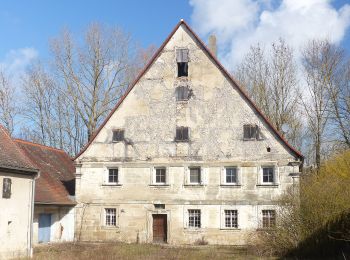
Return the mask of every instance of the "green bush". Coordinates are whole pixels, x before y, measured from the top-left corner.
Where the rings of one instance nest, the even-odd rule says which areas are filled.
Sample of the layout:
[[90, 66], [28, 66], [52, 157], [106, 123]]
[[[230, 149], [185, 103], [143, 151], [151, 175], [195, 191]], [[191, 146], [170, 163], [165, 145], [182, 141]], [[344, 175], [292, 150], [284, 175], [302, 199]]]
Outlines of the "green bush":
[[263, 250], [272, 254], [284, 255], [302, 257], [322, 256], [335, 257], [337, 256], [342, 257], [350, 253], [350, 151], [347, 151], [334, 157], [327, 161], [317, 170], [313, 170], [305, 171], [301, 176], [299, 189], [290, 189], [279, 199], [278, 220], [277, 226], [275, 230], [268, 230], [260, 233], [256, 241]]

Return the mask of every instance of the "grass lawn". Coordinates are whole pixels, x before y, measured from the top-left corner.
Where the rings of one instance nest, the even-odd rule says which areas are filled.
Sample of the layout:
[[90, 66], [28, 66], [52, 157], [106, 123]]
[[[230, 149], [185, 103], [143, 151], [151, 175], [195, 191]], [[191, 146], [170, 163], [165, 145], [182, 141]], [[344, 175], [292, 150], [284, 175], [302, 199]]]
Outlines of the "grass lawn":
[[229, 246], [176, 246], [165, 245], [143, 244], [108, 243], [69, 243], [45, 245], [39, 245], [34, 250], [34, 260], [52, 260], [56, 259], [65, 260], [78, 260], [86, 259], [88, 260], [97, 259], [169, 259], [221, 259], [256, 259], [256, 257], [247, 255], [246, 250], [242, 248]]

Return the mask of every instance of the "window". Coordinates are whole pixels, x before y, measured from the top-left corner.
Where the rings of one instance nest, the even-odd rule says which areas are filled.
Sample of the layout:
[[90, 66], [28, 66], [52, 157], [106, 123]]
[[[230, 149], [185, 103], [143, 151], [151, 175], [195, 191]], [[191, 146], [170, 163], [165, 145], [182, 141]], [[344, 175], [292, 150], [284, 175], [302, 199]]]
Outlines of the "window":
[[105, 225], [108, 226], [116, 226], [116, 209], [114, 208], [106, 208], [105, 211]]
[[262, 210], [262, 215], [263, 219], [262, 220], [263, 228], [270, 228], [275, 226], [276, 224], [276, 214], [275, 210]]
[[201, 181], [201, 169], [198, 167], [191, 167], [190, 169], [189, 167], [190, 173], [190, 183], [199, 184]]
[[238, 214], [237, 210], [226, 210], [224, 211], [225, 215], [225, 227], [228, 228], [238, 228]]
[[190, 98], [189, 97], [190, 92], [188, 87], [186, 86], [180, 86], [176, 88], [176, 100], [179, 101], [186, 101]]
[[274, 168], [272, 167], [263, 167], [263, 174], [262, 179], [263, 177], [263, 183], [274, 183]]
[[118, 169], [109, 169], [108, 176], [108, 183], [112, 183], [117, 184], [118, 182]]
[[234, 184], [237, 183], [237, 168], [233, 167], [228, 167], [230, 168], [226, 168], [226, 183], [230, 184]]
[[258, 140], [259, 138], [259, 129], [257, 125], [244, 125], [243, 127], [244, 131], [244, 135], [243, 139], [246, 140]]
[[154, 204], [155, 209], [165, 209], [165, 204]]
[[188, 60], [189, 62], [188, 53], [189, 53], [188, 49], [177, 49], [176, 52], [176, 57], [178, 72], [178, 77], [183, 77], [183, 76], [187, 77], [188, 75]]
[[12, 180], [9, 178], [3, 178], [3, 189], [2, 198], [10, 198], [11, 196], [11, 190]]
[[188, 209], [189, 219], [189, 227], [192, 228], [200, 228], [201, 226], [201, 211], [199, 210], [190, 209], [189, 211]]
[[113, 130], [113, 142], [119, 142], [124, 140], [124, 130], [122, 129], [116, 129], [118, 130]]
[[188, 127], [177, 127], [176, 130], [176, 141], [188, 141], [189, 139], [189, 131]]
[[155, 179], [157, 184], [165, 184], [166, 182], [166, 168], [156, 168], [156, 174]]

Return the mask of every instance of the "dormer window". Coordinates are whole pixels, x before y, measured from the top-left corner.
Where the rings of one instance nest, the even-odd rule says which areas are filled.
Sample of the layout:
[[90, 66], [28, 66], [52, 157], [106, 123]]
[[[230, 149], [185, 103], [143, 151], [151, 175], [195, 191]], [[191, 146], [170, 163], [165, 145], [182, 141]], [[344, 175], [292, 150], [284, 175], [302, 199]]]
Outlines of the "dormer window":
[[117, 130], [113, 130], [113, 142], [119, 142], [124, 141], [124, 129], [115, 129]]
[[180, 49], [176, 49], [176, 59], [178, 72], [177, 75], [179, 77], [187, 77], [188, 75], [188, 64], [189, 60], [188, 56], [189, 50], [184, 48], [178, 48]]
[[176, 88], [176, 100], [179, 101], [187, 101], [189, 98], [189, 88], [186, 86], [180, 86]]
[[247, 124], [243, 126], [243, 139], [246, 140], [259, 140], [259, 132], [260, 134], [259, 127], [256, 125], [251, 124]]

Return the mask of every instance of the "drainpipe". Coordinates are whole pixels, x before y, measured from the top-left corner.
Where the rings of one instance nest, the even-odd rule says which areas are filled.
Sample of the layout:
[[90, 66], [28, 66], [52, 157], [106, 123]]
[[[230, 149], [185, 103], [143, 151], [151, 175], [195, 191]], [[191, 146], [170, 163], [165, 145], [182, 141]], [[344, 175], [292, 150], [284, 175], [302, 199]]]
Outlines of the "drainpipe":
[[34, 208], [35, 190], [35, 184], [36, 180], [40, 177], [40, 171], [38, 171], [36, 175], [34, 177], [32, 183], [32, 189], [31, 206], [30, 219], [30, 223], [29, 227], [30, 227], [29, 243], [28, 248], [28, 252], [27, 254], [31, 259], [33, 255], [33, 226]]

